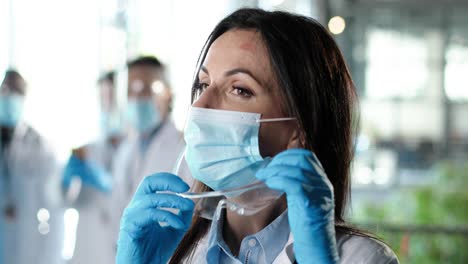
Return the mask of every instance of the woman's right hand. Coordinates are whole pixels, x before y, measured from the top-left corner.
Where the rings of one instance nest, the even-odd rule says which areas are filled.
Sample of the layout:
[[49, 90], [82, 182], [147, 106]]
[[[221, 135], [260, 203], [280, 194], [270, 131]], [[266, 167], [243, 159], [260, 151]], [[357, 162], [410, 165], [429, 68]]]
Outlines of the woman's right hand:
[[305, 149], [289, 149], [280, 153], [274, 157], [267, 167], [259, 171], [256, 175], [258, 179], [265, 181], [266, 185], [273, 189], [285, 192], [288, 206], [288, 215], [289, 223], [294, 240], [294, 253], [298, 263], [338, 263], [339, 259], [336, 243], [335, 231], [334, 208], [335, 208], [333, 187], [320, 162], [314, 153]]
[[[124, 212], [121, 220], [117, 254], [117, 263], [121, 264], [166, 263], [170, 258], [190, 225], [194, 207], [193, 201], [172, 194], [162, 193], [155, 193], [159, 191], [184, 192], [188, 190], [189, 186], [175, 175], [168, 173], [156, 173], [156, 174], [146, 177], [139, 186], [133, 198]], [[160, 208], [171, 208], [178, 209], [179, 213], [174, 213]], [[161, 222], [168, 224], [160, 225]]]

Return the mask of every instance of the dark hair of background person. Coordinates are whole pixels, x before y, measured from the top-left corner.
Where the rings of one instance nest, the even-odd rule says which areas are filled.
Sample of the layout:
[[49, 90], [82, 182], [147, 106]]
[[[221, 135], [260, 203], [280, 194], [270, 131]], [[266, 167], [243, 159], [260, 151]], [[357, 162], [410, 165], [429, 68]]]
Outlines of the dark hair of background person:
[[[166, 72], [165, 65], [158, 60], [155, 56], [140, 56], [133, 60], [128, 61], [127, 64], [127, 68], [130, 69], [134, 67], [151, 67], [158, 71], [160, 71], [160, 77], [161, 79], [170, 91], [171, 87], [167, 78], [166, 77]], [[169, 112], [172, 112], [172, 98], [169, 104]]]
[[101, 75], [101, 76], [98, 80], [98, 84], [104, 84], [102, 83], [107, 82], [114, 86], [115, 84], [115, 78], [116, 74], [115, 71], [108, 71]]
[[[350, 198], [350, 166], [354, 151], [354, 139], [357, 126], [353, 115], [357, 113], [358, 103], [354, 85], [345, 61], [335, 41], [328, 31], [314, 19], [281, 11], [270, 12], [259, 9], [240, 9], [223, 19], [214, 29], [207, 40], [198, 60], [192, 91], [192, 102], [195, 98], [199, 84], [198, 72], [207, 55], [207, 51], [216, 39], [229, 30], [240, 29], [255, 30], [260, 34], [269, 53], [270, 60], [281, 95], [284, 99], [288, 116], [296, 117], [305, 137], [306, 149], [313, 150], [321, 162], [334, 189], [335, 205], [335, 231], [373, 237], [373, 236], [346, 223], [344, 217], [348, 202]], [[195, 214], [191, 226], [179, 245], [169, 263], [179, 263], [184, 259], [190, 257], [195, 250], [197, 243], [206, 233], [210, 225], [210, 221], [202, 218]], [[196, 182], [195, 187], [196, 191], [205, 191], [210, 189], [200, 182]]]
[[127, 62], [127, 68], [129, 69], [137, 67], [146, 67], [153, 68], [154, 70], [159, 72], [159, 78], [166, 84], [169, 89], [170, 87], [166, 78], [166, 72], [165, 65], [160, 62], [155, 56], [141, 56]]
[[153, 56], [141, 56], [133, 60], [128, 61], [127, 63], [127, 67], [130, 68], [140, 66], [144, 66], [158, 68], [164, 68], [163, 64], [155, 57]]
[[[2, 90], [6, 88], [8, 88], [10, 92], [13, 92], [21, 95], [25, 95], [26, 93], [26, 84], [24, 79], [18, 71], [14, 69], [8, 69], [5, 73], [4, 78], [0, 86]], [[3, 86], [8, 86], [6, 87]]]

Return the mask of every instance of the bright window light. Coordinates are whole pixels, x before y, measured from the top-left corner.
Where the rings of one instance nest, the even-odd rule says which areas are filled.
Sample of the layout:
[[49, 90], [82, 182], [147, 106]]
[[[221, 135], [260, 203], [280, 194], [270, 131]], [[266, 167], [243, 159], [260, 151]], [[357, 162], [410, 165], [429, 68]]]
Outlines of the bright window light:
[[426, 43], [424, 39], [394, 31], [378, 29], [370, 29], [367, 40], [367, 51], [366, 86], [366, 97], [377, 99], [392, 98], [412, 98], [421, 94], [426, 86], [429, 75], [428, 64], [428, 52]]
[[75, 1], [48, 0], [40, 1], [15, 0], [14, 16], [15, 44], [15, 51], [13, 55], [15, 63], [29, 84], [29, 89], [25, 104], [25, 119], [51, 142], [61, 154], [61, 158], [65, 159], [71, 147], [75, 147], [88, 142], [97, 136], [98, 130], [98, 116], [96, 82], [99, 69], [99, 22], [98, 1], [91, 0]]
[[454, 101], [461, 100], [468, 100], [468, 58], [468, 46], [457, 45], [453, 45], [448, 48], [447, 54], [447, 62], [445, 70], [445, 85], [446, 93], [449, 99]]

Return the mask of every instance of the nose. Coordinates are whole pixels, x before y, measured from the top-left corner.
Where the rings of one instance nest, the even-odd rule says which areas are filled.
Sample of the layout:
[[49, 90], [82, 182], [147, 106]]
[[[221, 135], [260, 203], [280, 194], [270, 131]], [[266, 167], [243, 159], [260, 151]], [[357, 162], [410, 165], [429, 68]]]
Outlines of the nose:
[[194, 101], [192, 105], [193, 107], [217, 109], [218, 101], [218, 95], [217, 90], [214, 85], [207, 87], [201, 94], [196, 101]]

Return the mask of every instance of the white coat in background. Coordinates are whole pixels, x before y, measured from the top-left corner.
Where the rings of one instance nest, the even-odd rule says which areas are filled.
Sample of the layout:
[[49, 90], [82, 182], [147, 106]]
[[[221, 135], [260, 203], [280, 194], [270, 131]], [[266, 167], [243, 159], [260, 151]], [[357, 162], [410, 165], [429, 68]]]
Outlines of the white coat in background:
[[[2, 227], [1, 239], [3, 240], [3, 251], [4, 263], [13, 264], [28, 264], [32, 263], [39, 264], [50, 264], [63, 263], [61, 252], [63, 244], [63, 209], [61, 208], [59, 174], [60, 169], [54, 153], [50, 147], [38, 133], [27, 125], [20, 123], [16, 128], [11, 143], [2, 155], [2, 163], [7, 169], [9, 177], [9, 187], [5, 187], [6, 175], [0, 175], [0, 184], [4, 186], [0, 192], [1, 218], [0, 223]], [[37, 212], [42, 208], [47, 209], [49, 216], [43, 224], [44, 235], [40, 233], [38, 228], [40, 223], [37, 217]], [[15, 220], [6, 219], [4, 212], [7, 196], [15, 208]]]
[[[77, 200], [67, 206], [75, 208], [79, 214], [78, 225], [76, 231], [75, 247], [73, 257], [66, 263], [74, 264], [91, 263], [108, 264], [115, 263], [115, 257], [116, 251], [110, 227], [111, 223], [112, 207], [112, 194], [103, 192], [95, 188], [86, 185], [82, 185]], [[85, 155], [86, 159], [96, 163], [103, 167], [110, 173], [112, 161], [117, 150], [108, 140], [103, 139], [85, 147]]]
[[[113, 175], [116, 180], [115, 192], [113, 192], [114, 201], [116, 206], [113, 212], [113, 230], [115, 242], [117, 241], [118, 236], [120, 219], [124, 209], [128, 204], [142, 179], [157, 172], [173, 172], [177, 162], [185, 147], [183, 137], [181, 132], [177, 130], [172, 120], [167, 119], [147, 143], [146, 151], [141, 152], [141, 140], [138, 136], [134, 137], [130, 137], [121, 144], [113, 165]], [[188, 184], [192, 185], [192, 178], [186, 166], [182, 166], [179, 176]]]

